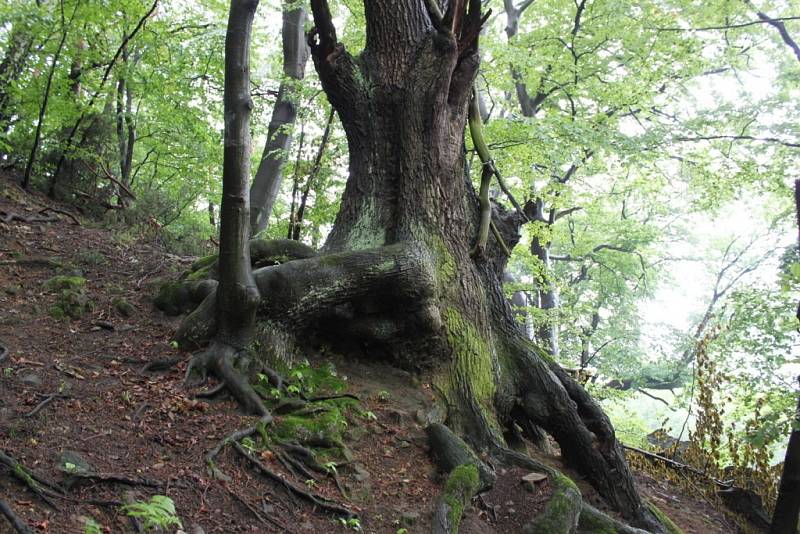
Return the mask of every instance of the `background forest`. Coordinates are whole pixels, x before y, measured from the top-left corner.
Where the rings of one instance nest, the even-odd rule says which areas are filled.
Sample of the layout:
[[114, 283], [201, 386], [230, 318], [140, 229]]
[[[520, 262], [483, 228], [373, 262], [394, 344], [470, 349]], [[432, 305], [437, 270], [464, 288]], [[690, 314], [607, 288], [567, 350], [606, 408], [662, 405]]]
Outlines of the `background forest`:
[[[796, 405], [800, 367], [800, 337], [795, 313], [800, 287], [792, 185], [800, 176], [800, 10], [789, 1], [577, 0], [496, 0], [483, 3], [493, 10], [481, 39], [481, 65], [476, 83], [483, 140], [504, 187], [490, 190], [493, 202], [522, 210], [528, 220], [505, 274], [505, 288], [530, 336], [587, 386], [608, 411], [623, 444], [669, 454], [720, 481], [742, 472], [771, 507]], [[125, 239], [157, 239], [172, 255], [201, 257], [216, 251], [222, 168], [224, 39], [228, 2], [220, 0], [4, 0], [0, 10], [0, 166], [18, 174], [22, 186], [68, 204]], [[320, 248], [332, 226], [347, 175], [347, 140], [307, 57], [304, 32], [312, 26], [301, 2], [262, 1], [254, 27], [251, 76], [253, 153], [252, 230], [260, 236], [290, 238]], [[335, 0], [330, 3], [341, 40], [353, 51], [365, 41], [362, 2]], [[463, 140], [471, 177], [477, 190], [484, 156], [474, 131]]]

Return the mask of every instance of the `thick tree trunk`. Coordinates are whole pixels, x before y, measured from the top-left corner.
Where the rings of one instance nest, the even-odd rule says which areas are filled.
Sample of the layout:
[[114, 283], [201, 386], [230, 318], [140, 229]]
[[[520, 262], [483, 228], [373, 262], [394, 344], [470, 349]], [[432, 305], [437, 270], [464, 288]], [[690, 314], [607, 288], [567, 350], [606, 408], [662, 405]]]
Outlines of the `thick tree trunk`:
[[283, 45], [283, 68], [285, 79], [281, 82], [277, 98], [269, 125], [267, 138], [262, 157], [255, 176], [250, 194], [251, 211], [250, 218], [251, 234], [256, 235], [267, 227], [272, 210], [282, 182], [282, 168], [285, 163], [291, 144], [292, 134], [291, 130], [297, 115], [297, 96], [299, 82], [303, 79], [308, 56], [308, 52], [304, 37], [304, 26], [307, 12], [301, 7], [289, 8], [289, 4], [297, 5], [293, 2], [284, 2], [282, 37]]
[[[513, 428], [543, 428], [557, 440], [564, 456], [626, 519], [660, 533], [663, 529], [640, 499], [608, 418], [577, 383], [564, 373], [549, 355], [528, 341], [502, 291], [501, 280], [507, 258], [495, 236], [490, 234], [484, 254], [471, 256], [477, 238], [480, 213], [477, 197], [465, 169], [463, 145], [468, 103], [478, 65], [477, 40], [482, 23], [479, 0], [452, 1], [442, 18], [425, 10], [434, 4], [420, 0], [365, 0], [367, 49], [356, 59], [338, 42], [326, 0], [311, 0], [316, 27], [310, 36], [311, 54], [324, 89], [347, 134], [351, 170], [335, 223], [321, 255], [258, 270], [253, 274], [261, 296], [260, 313], [306, 342], [325, 341], [353, 353], [363, 347], [371, 358], [382, 354], [399, 364], [418, 371], [431, 383], [446, 414], [446, 424], [475, 450], [495, 455], [501, 462], [509, 457], [503, 434]], [[216, 297], [213, 292], [184, 323], [179, 334], [200, 339], [226, 331], [227, 316], [213, 314]], [[490, 216], [508, 247], [518, 243], [521, 216], [494, 206]], [[459, 499], [467, 501], [474, 484], [460, 485]], [[240, 269], [247, 258], [240, 258], [229, 265]]]

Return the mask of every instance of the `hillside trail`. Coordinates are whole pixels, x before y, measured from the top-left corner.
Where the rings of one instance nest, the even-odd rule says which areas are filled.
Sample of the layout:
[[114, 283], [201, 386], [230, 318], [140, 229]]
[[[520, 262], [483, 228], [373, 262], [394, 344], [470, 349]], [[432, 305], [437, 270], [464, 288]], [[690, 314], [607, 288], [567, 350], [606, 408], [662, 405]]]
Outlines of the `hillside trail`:
[[[0, 462], [0, 496], [35, 533], [84, 533], [92, 522], [104, 533], [137, 532], [143, 525], [123, 512], [122, 505], [163, 494], [173, 500], [182, 527], [173, 526], [166, 532], [207, 533], [287, 532], [331, 533], [361, 531], [378, 533], [429, 532], [433, 504], [442, 489], [442, 481], [430, 459], [422, 419], [432, 405], [432, 391], [409, 374], [378, 362], [355, 362], [322, 352], [305, 355], [312, 367], [330, 367], [347, 386], [346, 392], [359, 398], [357, 406], [347, 412], [343, 437], [349, 458], [336, 464], [335, 473], [298, 481], [301, 488], [348, 507], [359, 515], [358, 522], [339, 520], [263, 476], [227, 446], [216, 461], [225, 479], [211, 477], [203, 456], [233, 431], [253, 425], [256, 419], [241, 414], [232, 400], [224, 396], [211, 401], [194, 398], [182, 385], [189, 354], [171, 347], [170, 338], [179, 321], [156, 310], [152, 302], [160, 281], [178, 275], [193, 259], [170, 255], [151, 235], [134, 236], [104, 228], [41, 196], [23, 192], [6, 176], [0, 176], [0, 344], [9, 350], [0, 365], [0, 452], [66, 491], [64, 495], [37, 495]], [[546, 480], [526, 490], [520, 482], [526, 471], [502, 469], [495, 489], [476, 498], [462, 520], [462, 533], [515, 533], [544, 506], [550, 493]], [[688, 533], [735, 532], [719, 513], [666, 483], [639, 475], [640, 489]], [[297, 481], [285, 466], [262, 450], [261, 459], [280, 476]], [[144, 371], [145, 366], [156, 360], [178, 360], [176, 365]], [[0, 533], [12, 532], [10, 524], [0, 517]], [[599, 502], [585, 483], [581, 485], [589, 500]]]

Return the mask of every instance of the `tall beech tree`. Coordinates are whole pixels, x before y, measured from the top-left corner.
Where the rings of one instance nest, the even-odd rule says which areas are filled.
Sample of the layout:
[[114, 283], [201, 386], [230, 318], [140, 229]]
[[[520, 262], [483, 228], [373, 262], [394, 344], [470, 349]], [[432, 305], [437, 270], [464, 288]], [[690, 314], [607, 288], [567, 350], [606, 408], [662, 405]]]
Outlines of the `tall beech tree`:
[[[311, 0], [315, 28], [308, 34], [311, 53], [320, 81], [346, 132], [349, 151], [349, 176], [335, 223], [321, 253], [294, 260], [286, 242], [260, 242], [259, 249], [284, 247], [283, 263], [251, 271], [248, 238], [247, 170], [249, 157], [247, 47], [256, 0], [232, 0], [226, 46], [225, 143], [219, 284], [182, 323], [177, 336], [183, 342], [213, 340], [210, 348], [196, 357], [191, 369], [215, 371], [245, 407], [263, 416], [269, 416], [248, 384], [241, 350], [250, 341], [257, 313], [273, 326], [293, 335], [299, 344], [324, 343], [373, 358], [383, 357], [431, 382], [445, 417], [431, 422], [433, 452], [450, 457], [460, 434], [475, 451], [491, 456], [497, 465], [531, 461], [507, 449], [504, 434], [539, 426], [551, 434], [559, 444], [565, 461], [579, 471], [628, 522], [658, 533], [666, 530], [638, 494], [610, 421], [591, 397], [521, 330], [500, 287], [507, 256], [503, 251], [516, 245], [524, 215], [494, 206], [491, 215], [495, 229], [480, 254], [474, 254], [481, 213], [477, 194], [465, 174], [463, 143], [474, 79], [479, 65], [478, 38], [488, 14], [482, 14], [480, 0], [452, 0], [440, 18], [435, 0], [365, 0], [366, 47], [355, 57], [338, 40], [327, 0]], [[437, 513], [437, 531], [456, 531], [458, 519], [438, 512], [452, 504], [445, 500]], [[459, 490], [460, 500], [492, 481], [481, 475], [481, 484], [468, 484]], [[487, 467], [474, 455], [467, 455], [477, 466], [482, 475]]]

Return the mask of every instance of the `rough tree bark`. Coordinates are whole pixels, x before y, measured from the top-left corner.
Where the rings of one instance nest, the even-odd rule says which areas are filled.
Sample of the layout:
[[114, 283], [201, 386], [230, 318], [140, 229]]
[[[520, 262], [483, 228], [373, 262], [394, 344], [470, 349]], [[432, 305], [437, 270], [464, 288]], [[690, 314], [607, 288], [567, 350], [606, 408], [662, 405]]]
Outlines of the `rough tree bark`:
[[[252, 324], [251, 308], [260, 294], [259, 314], [305, 343], [322, 341], [355, 355], [382, 356], [423, 376], [437, 393], [448, 430], [462, 437], [474, 451], [489, 454], [502, 464], [512, 457], [502, 435], [511, 428], [542, 427], [558, 441], [565, 461], [577, 469], [627, 521], [659, 533], [665, 530], [639, 496], [609, 420], [591, 397], [544, 352], [527, 339], [502, 292], [501, 281], [507, 258], [496, 234], [511, 248], [518, 242], [522, 216], [493, 205], [491, 217], [498, 232], [488, 237], [484, 254], [472, 256], [480, 219], [479, 201], [465, 170], [463, 139], [474, 78], [478, 67], [478, 38], [483, 21], [479, 0], [452, 0], [441, 18], [434, 0], [365, 0], [366, 49], [353, 57], [338, 40], [326, 0], [311, 0], [315, 28], [309, 36], [312, 57], [324, 89], [345, 130], [349, 148], [349, 176], [333, 228], [321, 254], [247, 272], [248, 257], [235, 251], [243, 246], [243, 199], [238, 200], [238, 212], [223, 204], [222, 221], [239, 220], [237, 233], [222, 229], [219, 285], [183, 323], [178, 334], [182, 340], [227, 339], [243, 324]], [[475, 484], [457, 485], [461, 498]], [[233, 345], [239, 347], [248, 338], [234, 335]], [[214, 313], [235, 305], [237, 314]], [[226, 186], [230, 148], [226, 142]]]
[[261, 161], [256, 172], [250, 194], [251, 211], [250, 216], [251, 235], [256, 235], [267, 227], [270, 215], [282, 182], [282, 168], [287, 158], [292, 138], [291, 129], [297, 117], [297, 105], [296, 101], [299, 82], [303, 79], [308, 56], [308, 51], [304, 36], [304, 26], [306, 19], [306, 11], [294, 2], [284, 2], [282, 35], [283, 47], [283, 70], [285, 78], [280, 85], [277, 98], [269, 125], [267, 138]]

